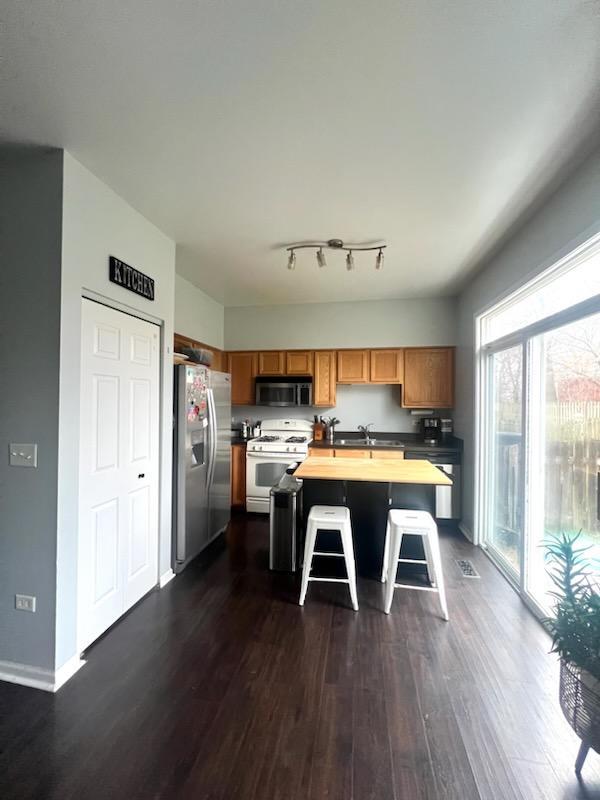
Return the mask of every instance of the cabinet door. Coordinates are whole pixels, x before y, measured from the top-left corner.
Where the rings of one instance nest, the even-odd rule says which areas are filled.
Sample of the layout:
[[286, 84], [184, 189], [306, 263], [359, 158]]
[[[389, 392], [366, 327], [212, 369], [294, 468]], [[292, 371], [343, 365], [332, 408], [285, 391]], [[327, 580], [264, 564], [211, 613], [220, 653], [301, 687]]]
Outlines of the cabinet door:
[[309, 456], [322, 457], [334, 457], [335, 453], [333, 448], [315, 448], [309, 447], [308, 452]]
[[258, 375], [285, 375], [285, 353], [281, 351], [267, 351], [258, 353]]
[[250, 352], [230, 352], [228, 355], [228, 371], [231, 375], [231, 401], [232, 405], [254, 405], [255, 401], [255, 391], [254, 380], [257, 373], [258, 359], [256, 353]]
[[313, 374], [313, 351], [288, 351], [286, 354], [286, 365], [285, 374], [289, 375], [312, 376]]
[[231, 506], [245, 506], [246, 494], [246, 447], [243, 445], [232, 445], [231, 470]]
[[341, 350], [337, 352], [337, 382], [354, 384], [357, 383], [367, 383], [369, 380], [369, 350]]
[[411, 348], [404, 351], [404, 380], [402, 394], [402, 406], [408, 408], [452, 408], [454, 403], [454, 348]]
[[335, 458], [371, 458], [371, 451], [366, 449], [335, 449]]
[[403, 379], [403, 351], [399, 349], [370, 350], [370, 383], [395, 384], [401, 384]]
[[331, 407], [335, 406], [336, 400], [336, 370], [335, 351], [317, 351], [314, 355], [313, 406]]
[[404, 451], [400, 450], [372, 450], [372, 458], [377, 459], [404, 459]]

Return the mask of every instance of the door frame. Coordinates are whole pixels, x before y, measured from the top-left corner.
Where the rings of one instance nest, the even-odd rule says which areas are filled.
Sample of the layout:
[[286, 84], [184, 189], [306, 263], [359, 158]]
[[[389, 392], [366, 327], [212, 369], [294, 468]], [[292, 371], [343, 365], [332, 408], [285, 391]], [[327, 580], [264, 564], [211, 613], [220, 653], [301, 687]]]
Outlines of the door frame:
[[[159, 411], [158, 438], [158, 492], [157, 515], [157, 566], [156, 585], [160, 584], [160, 557], [161, 527], [160, 522], [165, 500], [162, 489], [164, 476], [164, 454], [163, 441], [167, 416], [164, 412], [164, 383], [166, 364], [164, 356], [165, 350], [165, 323], [163, 319], [147, 313], [121, 302], [85, 288], [81, 290], [80, 309], [84, 300], [95, 302], [110, 309], [144, 321], [157, 326], [159, 330], [159, 343], [158, 397]], [[76, 630], [77, 652], [83, 652], [80, 618], [81, 609], [77, 601], [76, 618]], [[80, 490], [78, 484], [77, 499], [77, 520], [80, 513]], [[77, 584], [79, 584], [79, 553], [77, 553]], [[81, 453], [78, 449], [78, 470]], [[82, 356], [82, 346], [79, 350], [80, 361]], [[79, 535], [76, 542], [79, 551]], [[79, 586], [75, 597], [79, 597]], [[85, 647], [90, 647], [93, 642]], [[79, 390], [81, 386], [81, 374]]]

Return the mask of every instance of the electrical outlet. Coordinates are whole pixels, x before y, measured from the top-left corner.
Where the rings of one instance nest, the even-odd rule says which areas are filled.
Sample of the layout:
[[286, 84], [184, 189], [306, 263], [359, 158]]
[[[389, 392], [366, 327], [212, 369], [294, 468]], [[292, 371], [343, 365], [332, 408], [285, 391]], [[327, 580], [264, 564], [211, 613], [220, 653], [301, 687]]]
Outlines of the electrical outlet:
[[15, 597], [15, 608], [19, 610], [31, 612], [36, 612], [36, 596], [31, 596], [16, 594]]

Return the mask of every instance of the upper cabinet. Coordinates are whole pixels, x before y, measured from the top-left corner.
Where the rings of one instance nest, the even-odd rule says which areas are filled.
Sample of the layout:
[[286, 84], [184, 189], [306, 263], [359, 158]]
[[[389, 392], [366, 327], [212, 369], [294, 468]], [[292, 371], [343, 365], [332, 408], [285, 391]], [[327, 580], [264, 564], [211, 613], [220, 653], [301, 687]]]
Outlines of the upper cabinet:
[[337, 382], [353, 384], [369, 382], [369, 350], [341, 350], [337, 352]]
[[402, 406], [406, 408], [452, 408], [454, 404], [454, 349], [450, 347], [442, 348], [409, 348], [404, 350], [404, 374], [402, 392]]
[[289, 375], [308, 376], [313, 375], [313, 351], [288, 351], [286, 355], [285, 374]]
[[285, 353], [282, 351], [266, 351], [258, 353], [258, 370], [257, 374], [262, 376], [277, 375], [285, 375]]
[[180, 352], [182, 348], [204, 349], [212, 353], [212, 359], [211, 368], [218, 371], [226, 370], [226, 362], [225, 353], [217, 348], [208, 345], [175, 332], [174, 337], [174, 351]]
[[314, 356], [313, 402], [313, 406], [334, 407], [336, 402], [336, 351], [315, 351]]
[[400, 349], [378, 349], [370, 351], [370, 383], [395, 384], [401, 384], [403, 381], [403, 351]]
[[254, 405], [255, 401], [255, 377], [258, 371], [258, 354], [254, 352], [228, 352], [228, 372], [231, 373], [231, 401], [232, 405]]

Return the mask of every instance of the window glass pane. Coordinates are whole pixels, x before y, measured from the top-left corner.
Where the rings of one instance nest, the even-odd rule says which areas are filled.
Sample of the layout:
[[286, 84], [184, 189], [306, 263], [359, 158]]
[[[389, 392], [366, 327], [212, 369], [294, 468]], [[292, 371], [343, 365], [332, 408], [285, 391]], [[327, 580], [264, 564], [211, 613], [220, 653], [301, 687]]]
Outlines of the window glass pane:
[[537, 281], [529, 291], [524, 291], [515, 301], [508, 301], [497, 310], [486, 315], [483, 331], [483, 343], [491, 342], [553, 314], [566, 309], [600, 293], [600, 252], [562, 274]]
[[490, 515], [488, 543], [504, 557], [515, 572], [520, 572], [520, 546], [522, 535], [522, 499], [521, 481], [522, 459], [522, 349], [520, 345], [494, 354], [491, 358], [492, 366], [492, 377], [491, 474], [490, 488], [491, 492]]
[[599, 485], [600, 477], [600, 315], [594, 315], [534, 338], [532, 342], [532, 370], [530, 502], [531, 508], [528, 589], [546, 610], [551, 606], [550, 581], [546, 573], [542, 543], [548, 536], [563, 533], [574, 534], [581, 530], [579, 545], [589, 547], [590, 568], [598, 568], [600, 554]]

